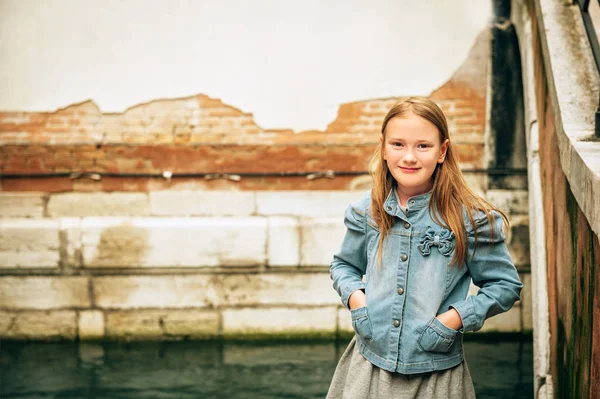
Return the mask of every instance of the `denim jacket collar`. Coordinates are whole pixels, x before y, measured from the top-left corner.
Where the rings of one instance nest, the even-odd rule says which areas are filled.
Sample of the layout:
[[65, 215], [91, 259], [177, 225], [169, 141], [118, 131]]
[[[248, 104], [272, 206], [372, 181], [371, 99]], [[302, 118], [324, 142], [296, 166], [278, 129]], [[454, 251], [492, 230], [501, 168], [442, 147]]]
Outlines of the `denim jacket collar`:
[[[396, 193], [396, 187], [393, 187], [390, 191], [384, 204], [384, 208], [387, 213], [393, 216], [402, 217], [400, 216], [405, 214], [401, 210], [397, 194]], [[410, 212], [414, 210], [419, 210], [428, 206], [431, 196], [431, 191], [411, 197], [408, 198], [407, 203], [407, 212]]]

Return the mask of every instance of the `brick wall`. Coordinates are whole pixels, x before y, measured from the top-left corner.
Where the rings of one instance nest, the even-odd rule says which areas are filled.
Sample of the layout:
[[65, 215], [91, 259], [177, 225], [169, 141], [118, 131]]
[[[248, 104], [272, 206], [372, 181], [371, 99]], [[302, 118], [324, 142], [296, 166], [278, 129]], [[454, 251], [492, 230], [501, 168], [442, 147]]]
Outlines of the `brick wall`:
[[[276, 130], [258, 126], [251, 114], [203, 94], [185, 98], [154, 100], [134, 106], [122, 113], [103, 113], [93, 101], [72, 105], [53, 112], [0, 112], [0, 171], [6, 178], [1, 180], [1, 189], [7, 191], [148, 191], [181, 187], [205, 189], [276, 190], [297, 189], [355, 189], [365, 180], [356, 175], [367, 171], [369, 161], [378, 142], [383, 117], [398, 98], [375, 99], [342, 104], [334, 121], [323, 131]], [[473, 48], [467, 60], [449, 81], [433, 92], [430, 97], [440, 105], [447, 115], [452, 136], [462, 167], [469, 169], [484, 169], [485, 125], [485, 67], [489, 50], [486, 46], [489, 34], [483, 33]], [[100, 180], [74, 181], [65, 176], [73, 172], [108, 174]], [[339, 172], [335, 179], [312, 180], [292, 175], [328, 171]], [[241, 181], [224, 180], [207, 181], [204, 174], [242, 174]], [[159, 176], [166, 171], [174, 173], [173, 179], [166, 182]], [[131, 178], [123, 175], [145, 175]], [[42, 178], [30, 175], [49, 175]]]

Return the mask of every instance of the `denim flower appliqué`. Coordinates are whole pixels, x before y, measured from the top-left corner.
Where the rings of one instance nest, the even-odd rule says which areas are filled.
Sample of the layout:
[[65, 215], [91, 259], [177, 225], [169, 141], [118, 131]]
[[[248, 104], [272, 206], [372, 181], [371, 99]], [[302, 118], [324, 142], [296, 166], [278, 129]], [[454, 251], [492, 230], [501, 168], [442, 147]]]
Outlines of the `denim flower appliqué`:
[[443, 229], [440, 231], [436, 231], [429, 226], [424, 235], [422, 236], [420, 245], [418, 245], [418, 249], [422, 256], [427, 256], [430, 254], [432, 246], [436, 246], [441, 254], [448, 257], [455, 247], [453, 240], [454, 238], [454, 234], [451, 230]]

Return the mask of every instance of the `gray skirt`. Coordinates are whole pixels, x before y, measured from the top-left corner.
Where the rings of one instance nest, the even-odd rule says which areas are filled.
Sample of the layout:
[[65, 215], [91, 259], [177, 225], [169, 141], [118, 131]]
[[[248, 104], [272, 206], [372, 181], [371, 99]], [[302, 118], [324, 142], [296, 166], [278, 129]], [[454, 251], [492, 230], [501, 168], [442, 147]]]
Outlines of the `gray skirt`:
[[407, 375], [387, 371], [374, 366], [361, 355], [356, 344], [356, 337], [354, 337], [343, 354], [337, 366], [326, 399], [407, 399], [411, 398], [426, 399], [440, 399], [447, 398], [455, 399], [466, 398], [471, 399], [476, 397], [471, 377], [467, 366], [466, 361], [450, 369], [418, 374]]

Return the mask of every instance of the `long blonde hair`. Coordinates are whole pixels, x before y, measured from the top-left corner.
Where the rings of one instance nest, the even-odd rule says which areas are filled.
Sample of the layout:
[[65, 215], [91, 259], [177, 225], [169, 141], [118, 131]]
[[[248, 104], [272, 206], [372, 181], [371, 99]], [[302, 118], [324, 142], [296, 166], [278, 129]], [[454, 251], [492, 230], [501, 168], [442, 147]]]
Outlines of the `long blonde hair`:
[[[482, 211], [486, 214], [492, 230], [491, 234], [494, 235], [491, 210], [499, 211], [508, 226], [508, 221], [505, 215], [492, 205], [474, 193], [468, 186], [459, 168], [450, 140], [443, 163], [437, 165], [432, 177], [433, 183], [431, 198], [429, 205], [429, 211], [434, 221], [454, 232], [456, 243], [456, 249], [451, 263], [461, 266], [465, 263], [468, 249], [466, 230], [463, 215], [463, 206], [465, 206], [468, 218], [475, 231], [475, 242], [477, 242], [477, 233], [472, 215], [472, 211]], [[394, 222], [394, 217], [385, 212], [384, 203], [396, 183], [384, 159], [384, 149], [387, 123], [394, 117], [402, 117], [410, 113], [425, 119], [436, 126], [440, 135], [440, 144], [450, 138], [446, 118], [441, 109], [432, 101], [423, 97], [410, 97], [402, 100], [394, 105], [385, 116], [381, 129], [382, 139], [373, 156], [372, 175], [374, 182], [372, 192], [372, 213], [380, 231], [379, 247], [377, 258], [380, 265], [384, 241]]]

